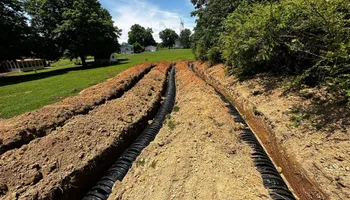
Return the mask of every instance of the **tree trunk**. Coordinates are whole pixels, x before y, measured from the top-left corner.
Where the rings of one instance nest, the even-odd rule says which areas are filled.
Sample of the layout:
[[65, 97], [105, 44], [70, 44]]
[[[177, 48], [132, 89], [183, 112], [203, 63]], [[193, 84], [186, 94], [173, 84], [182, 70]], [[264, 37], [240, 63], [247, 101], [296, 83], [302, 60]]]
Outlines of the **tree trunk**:
[[82, 62], [82, 66], [85, 67], [87, 67], [87, 62], [86, 64], [85, 56], [80, 56]]

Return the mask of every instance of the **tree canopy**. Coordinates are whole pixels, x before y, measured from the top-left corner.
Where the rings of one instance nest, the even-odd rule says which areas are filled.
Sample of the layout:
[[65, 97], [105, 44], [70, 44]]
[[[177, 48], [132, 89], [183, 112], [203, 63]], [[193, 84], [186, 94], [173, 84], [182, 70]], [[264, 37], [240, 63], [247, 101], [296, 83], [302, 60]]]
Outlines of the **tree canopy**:
[[85, 57], [88, 55], [94, 55], [96, 58], [107, 57], [112, 53], [119, 50], [118, 38], [122, 32], [116, 27], [114, 27], [112, 18], [107, 10], [102, 7], [98, 0], [25, 0], [25, 6], [26, 10], [31, 17], [31, 24], [36, 33], [33, 42], [36, 49], [36, 54], [41, 57], [51, 60], [55, 60], [59, 58], [63, 55], [70, 58], [74, 58], [81, 57], [83, 65], [85, 65]]
[[139, 43], [141, 46], [145, 47], [151, 45], [156, 45], [156, 43], [153, 37], [153, 30], [150, 28], [145, 29], [145, 28], [138, 24], [133, 24], [128, 34], [128, 43], [131, 44]]
[[170, 48], [174, 46], [175, 42], [179, 37], [177, 33], [173, 30], [168, 28], [164, 30], [159, 33], [159, 36], [161, 39], [164, 47], [166, 47]]
[[191, 30], [187, 29], [183, 29], [185, 30], [181, 31], [179, 38], [181, 43], [184, 48], [189, 48], [191, 47], [191, 43], [190, 38], [192, 33]]
[[85, 65], [85, 57], [88, 55], [93, 55], [98, 58], [109, 58], [109, 55], [119, 49], [118, 38], [120, 35], [120, 30], [113, 26], [112, 18], [107, 10], [101, 7], [100, 3], [96, 0], [74, 0], [72, 8], [67, 8], [63, 13], [63, 19], [60, 25], [54, 30], [55, 38], [61, 40], [63, 44], [62, 45], [65, 50], [66, 57], [75, 58], [80, 57], [82, 61], [83, 65]]
[[24, 15], [22, 2], [18, 0], [0, 0], [0, 28], [1, 32], [0, 37], [0, 60], [9, 60], [19, 58], [22, 56], [26, 56], [30, 55], [30, 51], [29, 47], [28, 40], [30, 33], [30, 29], [27, 24], [27, 20]]

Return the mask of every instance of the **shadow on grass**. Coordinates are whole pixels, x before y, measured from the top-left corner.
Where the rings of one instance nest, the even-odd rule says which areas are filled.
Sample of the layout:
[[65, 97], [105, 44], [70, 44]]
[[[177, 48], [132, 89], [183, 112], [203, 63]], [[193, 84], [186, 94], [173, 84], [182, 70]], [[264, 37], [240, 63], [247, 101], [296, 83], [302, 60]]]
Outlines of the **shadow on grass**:
[[60, 69], [44, 72], [39, 72], [34, 74], [30, 74], [17, 76], [1, 76], [0, 79], [0, 87], [3, 86], [16, 84], [30, 81], [42, 79], [54, 76], [65, 74], [71, 71], [76, 71], [93, 69], [98, 68], [110, 67], [111, 66], [125, 64], [129, 63], [129, 61], [124, 61], [120, 62], [116, 63], [118, 64], [108, 65], [98, 66], [94, 65], [85, 67], [80, 66], [82, 65], [73, 66], [75, 67], [65, 68]]

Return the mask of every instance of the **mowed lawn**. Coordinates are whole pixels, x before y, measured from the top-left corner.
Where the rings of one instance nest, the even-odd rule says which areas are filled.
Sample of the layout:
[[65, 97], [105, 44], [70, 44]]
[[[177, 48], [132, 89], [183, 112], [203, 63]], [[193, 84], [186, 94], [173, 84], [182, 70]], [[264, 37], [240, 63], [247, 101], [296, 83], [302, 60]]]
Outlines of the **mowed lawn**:
[[121, 58], [129, 58], [130, 60], [116, 65], [96, 68], [84, 68], [77, 66], [66, 60], [54, 64], [55, 67], [34, 72], [27, 72], [12, 74], [5, 77], [0, 77], [0, 118], [9, 118], [21, 114], [25, 112], [34, 110], [44, 106], [61, 100], [66, 97], [76, 95], [83, 89], [104, 81], [133, 66], [146, 60], [154, 62], [180, 60], [193, 60], [194, 58], [191, 49], [180, 49], [176, 50], [163, 50], [156, 52], [147, 52], [142, 54], [124, 55], [117, 55]]

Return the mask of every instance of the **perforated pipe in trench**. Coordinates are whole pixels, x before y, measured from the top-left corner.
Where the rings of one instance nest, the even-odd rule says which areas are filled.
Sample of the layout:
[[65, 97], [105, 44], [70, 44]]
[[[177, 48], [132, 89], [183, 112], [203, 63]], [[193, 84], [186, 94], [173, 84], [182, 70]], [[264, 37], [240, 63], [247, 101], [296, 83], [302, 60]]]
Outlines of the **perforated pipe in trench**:
[[[220, 97], [227, 105], [228, 110], [231, 115], [235, 116], [235, 121], [244, 124], [243, 132], [240, 136], [241, 139], [251, 146], [253, 150], [252, 157], [254, 161], [255, 165], [257, 169], [260, 173], [262, 177], [264, 187], [268, 189], [270, 195], [273, 200], [294, 200], [296, 199], [293, 194], [289, 189], [283, 178], [281, 176], [268, 155], [263, 147], [255, 135], [249, 127], [243, 118], [234, 106], [223, 94], [218, 91], [211, 85], [207, 83], [210, 86], [214, 88], [216, 92]], [[193, 64], [189, 64], [190, 69], [195, 73], [194, 69]]]
[[113, 186], [116, 181], [122, 181], [125, 176], [130, 168], [131, 168], [132, 164], [140, 154], [142, 150], [150, 144], [154, 139], [158, 133], [162, 126], [167, 114], [171, 113], [174, 105], [176, 92], [175, 79], [175, 69], [176, 68], [172, 67], [171, 71], [167, 85], [167, 90], [165, 99], [152, 122], [141, 134], [129, 148], [123, 152], [123, 153], [107, 172], [87, 194], [84, 198], [84, 200], [107, 200], [112, 191]]

